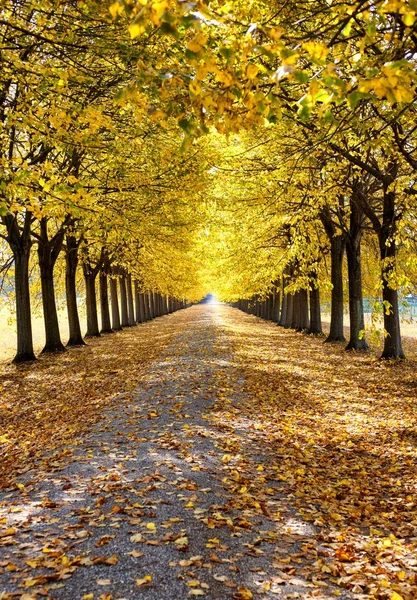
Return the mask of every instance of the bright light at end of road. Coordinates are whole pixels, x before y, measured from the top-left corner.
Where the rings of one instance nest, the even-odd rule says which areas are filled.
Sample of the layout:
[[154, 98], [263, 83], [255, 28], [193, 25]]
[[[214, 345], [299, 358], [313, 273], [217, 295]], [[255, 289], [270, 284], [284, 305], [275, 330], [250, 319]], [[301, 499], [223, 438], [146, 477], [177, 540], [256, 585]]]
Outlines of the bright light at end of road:
[[210, 293], [204, 298], [203, 303], [213, 305], [220, 304], [219, 300], [218, 300], [214, 294]]

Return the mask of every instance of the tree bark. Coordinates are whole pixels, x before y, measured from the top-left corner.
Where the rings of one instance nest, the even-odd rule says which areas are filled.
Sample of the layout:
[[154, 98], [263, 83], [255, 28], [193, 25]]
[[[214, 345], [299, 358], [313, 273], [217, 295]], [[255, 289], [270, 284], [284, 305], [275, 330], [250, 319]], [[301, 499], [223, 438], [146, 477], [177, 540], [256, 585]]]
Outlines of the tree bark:
[[15, 282], [16, 310], [17, 334], [17, 351], [13, 361], [15, 364], [23, 362], [36, 360], [33, 349], [33, 342], [31, 316], [29, 282], [29, 263], [31, 242], [30, 239], [21, 244], [12, 248], [13, 252], [15, 268], [15, 274], [14, 278]]
[[324, 342], [346, 342], [344, 334], [344, 322], [343, 271], [343, 259], [345, 248], [345, 236], [341, 235], [335, 235], [330, 238], [331, 252], [331, 281], [332, 285], [331, 300], [331, 314], [330, 333]]
[[69, 329], [69, 339], [67, 343], [68, 347], [85, 345], [82, 335], [77, 303], [76, 282], [76, 274], [79, 260], [78, 255], [79, 242], [75, 236], [71, 235], [66, 235], [66, 252], [65, 256], [66, 260], [66, 293], [67, 309]]
[[285, 319], [284, 326], [286, 328], [291, 328], [291, 327], [293, 316], [294, 296], [291, 294], [287, 294], [287, 303]]
[[301, 289], [299, 292], [299, 317], [297, 331], [302, 332], [307, 332], [309, 328], [309, 322], [308, 299], [308, 293], [306, 289]]
[[109, 305], [108, 284], [106, 271], [101, 270], [99, 276], [100, 300], [101, 324], [101, 329], [100, 333], [112, 333], [113, 331], [111, 325]]
[[45, 345], [41, 353], [58, 352], [66, 351], [61, 341], [55, 296], [53, 272], [55, 264], [62, 247], [64, 236], [64, 229], [60, 230], [50, 241], [48, 234], [46, 218], [42, 218], [40, 222], [40, 233], [38, 239], [38, 257], [40, 270], [43, 312], [45, 331]]
[[32, 213], [26, 210], [21, 230], [16, 215], [9, 214], [1, 217], [1, 221], [6, 228], [7, 234], [7, 241], [12, 251], [14, 259], [15, 269], [16, 320], [17, 326], [17, 351], [12, 363], [18, 363], [35, 360], [33, 348], [33, 342], [31, 316], [29, 282], [29, 264], [31, 245], [31, 235]]
[[271, 318], [273, 322], [278, 323], [279, 323], [280, 317], [280, 290], [277, 288], [274, 292], [272, 310], [272, 316]]
[[110, 280], [111, 304], [112, 322], [112, 329], [115, 331], [119, 331], [122, 329], [121, 325], [118, 295], [117, 286], [117, 277], [111, 277]]
[[155, 308], [154, 298], [154, 294], [151, 292], [150, 291], [148, 295], [149, 301], [149, 307], [150, 319], [154, 319], [156, 315]]
[[384, 193], [384, 205], [383, 224], [378, 234], [382, 267], [381, 269], [382, 283], [382, 296], [384, 307], [384, 328], [386, 332], [383, 351], [381, 358], [388, 359], [406, 359], [402, 347], [398, 298], [398, 293], [395, 287], [395, 274], [397, 255], [396, 241], [392, 238], [396, 230], [395, 205], [395, 191], [388, 192], [385, 186]]
[[323, 335], [322, 327], [321, 316], [320, 291], [317, 283], [317, 276], [315, 273], [313, 277], [312, 286], [310, 292], [310, 326], [307, 332], [308, 334], [317, 335]]
[[135, 309], [135, 322], [137, 323], [141, 323], [142, 321], [141, 314], [140, 299], [139, 284], [135, 279], [134, 284], [134, 289]]
[[397, 231], [398, 217], [396, 213], [396, 194], [392, 187], [396, 180], [398, 173], [398, 164], [394, 157], [383, 171], [377, 171], [375, 176], [381, 181], [383, 192], [382, 219], [380, 219], [375, 209], [369, 201], [365, 194], [357, 194], [354, 199], [369, 219], [375, 232], [378, 236], [381, 264], [382, 294], [384, 309], [384, 326], [385, 332], [383, 353], [380, 358], [389, 359], [404, 359], [405, 357], [402, 347], [396, 276], [397, 247], [395, 239]]
[[147, 318], [146, 303], [146, 294], [144, 293], [140, 293], [139, 295], [140, 309], [140, 313], [141, 323], [145, 322], [149, 319]]
[[145, 321], [149, 321], [151, 318], [150, 310], [149, 297], [149, 293], [147, 292], [146, 291], [143, 295], [144, 308], [145, 314]]
[[361, 256], [361, 242], [363, 230], [363, 213], [359, 208], [355, 202], [351, 200], [350, 225], [346, 243], [346, 249], [348, 268], [349, 302], [350, 326], [350, 339], [345, 350], [367, 350], [369, 347], [367, 342], [362, 332], [365, 328], [364, 317], [362, 283]]
[[282, 301], [280, 318], [278, 322], [278, 325], [284, 327], [287, 319], [288, 298], [288, 294], [286, 294], [284, 290], [282, 293]]
[[160, 317], [161, 315], [161, 308], [160, 295], [159, 293], [155, 293], [153, 294], [154, 300], [154, 306], [156, 317]]
[[126, 277], [127, 298], [128, 306], [128, 325], [131, 327], [135, 325], [134, 301], [133, 299], [132, 277], [129, 272]]
[[293, 308], [292, 315], [291, 328], [297, 330], [299, 329], [300, 317], [300, 292], [296, 291], [293, 296]]
[[87, 328], [86, 337], [100, 337], [97, 308], [96, 287], [96, 281], [97, 273], [86, 273], [84, 269], [84, 273], [86, 292], [86, 302], [87, 324]]
[[128, 304], [127, 294], [126, 277], [123, 273], [120, 278], [120, 285], [121, 307], [121, 323], [122, 327], [129, 327]]

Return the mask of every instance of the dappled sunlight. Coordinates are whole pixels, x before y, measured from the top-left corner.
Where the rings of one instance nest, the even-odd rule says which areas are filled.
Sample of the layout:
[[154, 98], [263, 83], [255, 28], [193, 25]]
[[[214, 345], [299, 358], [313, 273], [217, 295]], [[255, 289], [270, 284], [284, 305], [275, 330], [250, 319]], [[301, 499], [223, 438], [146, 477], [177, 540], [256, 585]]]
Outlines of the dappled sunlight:
[[[89, 379], [97, 386], [101, 369], [108, 369], [105, 389], [99, 385], [84, 410], [85, 428], [72, 431], [72, 412], [81, 406], [67, 401], [68, 430], [60, 433], [66, 412], [55, 417], [53, 412], [63, 388], [51, 379], [50, 397], [42, 394], [18, 414], [30, 419], [32, 407], [44, 418], [53, 434], [47, 455], [37, 451], [42, 438], [23, 438], [34, 447], [33, 470], [20, 474], [3, 499], [0, 516], [12, 530], [5, 544], [21, 545], [23, 563], [13, 577], [34, 584], [76, 586], [83, 577], [78, 568], [100, 566], [100, 580], [113, 582], [107, 572], [119, 563], [123, 577], [130, 578], [133, 563], [142, 576], [155, 572], [155, 590], [159, 590], [157, 561], [166, 561], [171, 581], [180, 581], [186, 591], [176, 597], [188, 597], [190, 587], [212, 598], [252, 597], [315, 598], [390, 598], [395, 591], [408, 600], [413, 598], [416, 563], [415, 485], [416, 441], [411, 424], [415, 408], [406, 384], [414, 375], [383, 367], [387, 387], [379, 390], [380, 362], [361, 358], [362, 363], [320, 342], [254, 319], [224, 305], [199, 305], [146, 327], [127, 332], [126, 351], [137, 359], [154, 347], [152, 369], [134, 371], [134, 357], [125, 364], [117, 359], [116, 337], [97, 339], [106, 357]], [[139, 387], [117, 397], [116, 402], [102, 402], [127, 373], [139, 381]], [[36, 375], [51, 378], [51, 365], [42, 360]], [[74, 390], [78, 373], [69, 363], [69, 379]], [[78, 353], [90, 361], [88, 348]], [[33, 378], [24, 382], [30, 391]], [[175, 336], [164, 325], [168, 322]]]
[[142, 324], [125, 331], [88, 340], [88, 346], [71, 349], [59, 355], [43, 355], [34, 364], [4, 365], [0, 368], [0, 383], [3, 387], [0, 402], [0, 418], [3, 423], [2, 435], [8, 437], [0, 437], [0, 475], [4, 477], [3, 485], [13, 485], [13, 479], [40, 462], [46, 465], [59, 467], [66, 458], [66, 451], [59, 448], [67, 443], [76, 444], [82, 434], [101, 417], [101, 411], [110, 404], [115, 394], [132, 390], [137, 384], [138, 379], [148, 365], [159, 356], [175, 334], [181, 332], [186, 326], [180, 311], [167, 318]]
[[[391, 593], [400, 585], [404, 593], [414, 585], [414, 556], [416, 549], [415, 496], [417, 492], [417, 434], [415, 427], [417, 408], [412, 388], [407, 384], [416, 380], [416, 364], [412, 361], [400, 366], [382, 363], [369, 356], [345, 353], [342, 346], [323, 345], [322, 340], [306, 337], [235, 311], [224, 309], [223, 329], [230, 337], [230, 353], [234, 352], [233, 366], [219, 375], [220, 380], [236, 379], [243, 368], [248, 398], [235, 412], [231, 407], [234, 401], [230, 385], [225, 401], [219, 400], [215, 416], [224, 428], [228, 422], [229, 448], [234, 438], [239, 437], [239, 444], [231, 454], [230, 464], [256, 493], [268, 506], [274, 498], [273, 489], [280, 489], [289, 499], [274, 506], [282, 518], [279, 531], [285, 532], [286, 523], [294, 519], [312, 540], [320, 539], [324, 547], [321, 563], [323, 577], [339, 577], [348, 588], [364, 594]], [[298, 514], [285, 519], [285, 513], [292, 508]], [[382, 571], [375, 568], [373, 560], [379, 561]]]

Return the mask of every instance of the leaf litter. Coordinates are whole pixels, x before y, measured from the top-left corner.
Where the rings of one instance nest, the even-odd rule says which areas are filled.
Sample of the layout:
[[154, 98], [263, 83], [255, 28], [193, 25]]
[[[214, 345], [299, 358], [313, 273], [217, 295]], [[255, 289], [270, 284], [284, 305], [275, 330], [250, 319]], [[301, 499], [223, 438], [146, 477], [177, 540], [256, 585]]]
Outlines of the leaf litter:
[[[194, 597], [247, 599], [256, 598], [371, 598], [397, 600], [415, 599], [416, 579], [415, 438], [414, 365], [385, 365], [368, 356], [346, 355], [337, 347], [323, 347], [321, 341], [283, 330], [225, 306], [197, 306], [153, 323], [145, 337], [141, 327], [126, 333], [131, 339], [116, 349], [114, 340], [99, 340], [93, 351], [93, 365], [97, 354], [114, 351], [107, 367], [123, 369], [124, 375], [92, 387], [91, 405], [74, 385], [71, 397], [63, 382], [61, 401], [69, 407], [45, 425], [50, 430], [33, 438], [34, 460], [15, 445], [25, 467], [4, 466], [8, 484], [0, 503], [0, 599], [67, 598], [101, 599]], [[56, 396], [44, 393], [36, 409], [52, 415]], [[20, 398], [28, 398], [36, 389], [28, 372], [20, 387]], [[38, 367], [45, 382], [59, 371], [49, 360]], [[36, 418], [19, 409], [26, 430]], [[115, 398], [114, 393], [140, 383], [136, 390]], [[73, 429], [73, 436], [59, 431], [68, 422]], [[62, 441], [68, 454], [55, 456]], [[42, 457], [42, 449], [52, 451], [53, 459]], [[123, 367], [123, 347], [130, 356]], [[68, 377], [76, 377], [76, 366]]]

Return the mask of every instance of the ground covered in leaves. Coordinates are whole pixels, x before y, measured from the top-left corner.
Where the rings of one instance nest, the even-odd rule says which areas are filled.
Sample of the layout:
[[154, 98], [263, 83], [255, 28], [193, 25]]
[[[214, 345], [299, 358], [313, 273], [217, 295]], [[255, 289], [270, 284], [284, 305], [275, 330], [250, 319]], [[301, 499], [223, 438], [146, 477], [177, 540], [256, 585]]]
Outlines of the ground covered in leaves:
[[[228, 307], [204, 305], [191, 308], [122, 334], [94, 342], [92, 346], [21, 370], [20, 383], [11, 366], [5, 376], [8, 410], [1, 410], [10, 428], [4, 444], [8, 457], [17, 457], [17, 466], [8, 458], [3, 467], [7, 482], [0, 499], [0, 599], [167, 599], [200, 596], [208, 599], [295, 598], [362, 598], [414, 600], [417, 587], [417, 559], [416, 462], [417, 452], [416, 401], [417, 379], [415, 362], [387, 365], [371, 355], [345, 354], [339, 345], [322, 345], [322, 340], [287, 331]], [[89, 387], [84, 386], [89, 362], [96, 364]], [[63, 363], [79, 360], [68, 369], [68, 383], [64, 384]]]
[[74, 444], [81, 441], [81, 435], [100, 418], [104, 407], [110, 405], [116, 395], [133, 389], [137, 384], [139, 376], [166, 348], [173, 336], [181, 332], [186, 325], [183, 321], [162, 318], [116, 333], [90, 339], [86, 347], [72, 348], [63, 354], [42, 355], [36, 362], [14, 366], [8, 361], [0, 362], [0, 487], [4, 488], [14, 483], [16, 476], [40, 463], [57, 467], [61, 459], [72, 454]]

